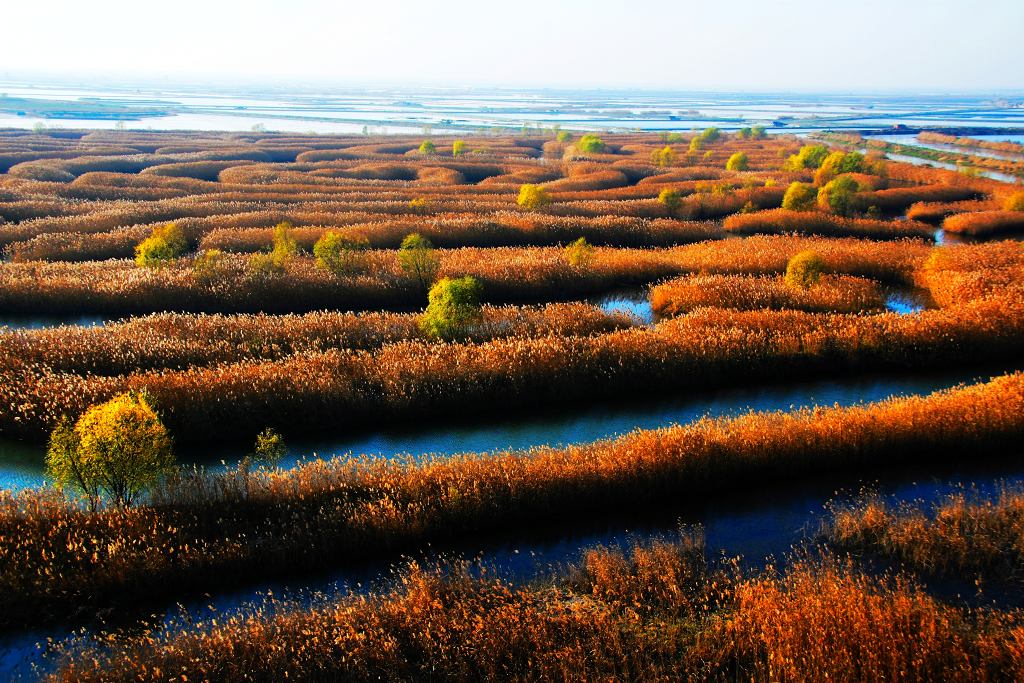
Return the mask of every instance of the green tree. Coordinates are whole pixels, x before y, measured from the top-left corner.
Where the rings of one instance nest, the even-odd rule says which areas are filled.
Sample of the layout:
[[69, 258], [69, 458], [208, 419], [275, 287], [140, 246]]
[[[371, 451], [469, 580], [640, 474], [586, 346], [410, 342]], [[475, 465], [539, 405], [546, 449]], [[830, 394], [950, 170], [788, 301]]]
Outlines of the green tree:
[[188, 243], [182, 230], [173, 222], [162, 226], [155, 227], [150, 236], [137, 245], [135, 252], [135, 262], [141, 267], [157, 267], [182, 256], [188, 251]]
[[744, 127], [737, 131], [736, 136], [738, 139], [743, 140], [749, 139], [752, 135], [752, 129], [749, 127]]
[[570, 142], [572, 138], [571, 134], [567, 131], [559, 131], [556, 136], [556, 140], [559, 142], [564, 143]]
[[851, 177], [844, 175], [832, 180], [818, 190], [817, 203], [819, 208], [830, 211], [838, 215], [846, 216], [852, 214], [856, 207], [856, 196], [859, 189], [858, 183]]
[[566, 247], [564, 252], [567, 261], [571, 266], [579, 268], [586, 268], [592, 263], [596, 256], [596, 251], [594, 247], [588, 243], [584, 237], [580, 237]]
[[785, 277], [786, 284], [795, 288], [807, 289], [818, 283], [825, 269], [825, 264], [822, 258], [815, 252], [811, 250], [805, 250], [794, 255], [788, 262]]
[[676, 157], [674, 150], [670, 146], [666, 145], [665, 147], [652, 153], [652, 162], [658, 166], [669, 166], [675, 163]]
[[366, 237], [359, 235], [345, 234], [338, 230], [327, 230], [317, 241], [314, 245], [313, 252], [318, 266], [340, 276], [355, 273], [364, 265], [364, 251], [369, 248], [369, 243]]
[[812, 184], [798, 182], [794, 182], [790, 184], [785, 193], [782, 202], [782, 208], [795, 211], [808, 211], [813, 209], [816, 203], [818, 191]]
[[452, 147], [452, 157], [459, 157], [465, 153], [466, 143], [462, 140], [454, 140]]
[[749, 166], [749, 162], [747, 154], [743, 152], [737, 152], [731, 155], [726, 164], [726, 170], [733, 171], [746, 171]]
[[755, 126], [750, 129], [750, 139], [758, 140], [763, 139], [767, 137], [766, 130], [763, 126]]
[[78, 489], [89, 499], [90, 506], [95, 509], [103, 495], [120, 507], [130, 506], [143, 493], [174, 469], [175, 465], [170, 435], [145, 395], [126, 392], [102, 404], [89, 408], [72, 427], [69, 419], [62, 419], [52, 433], [47, 454], [47, 472], [58, 485]]
[[823, 145], [805, 145], [800, 149], [798, 153], [789, 157], [784, 165], [784, 170], [792, 170], [815, 169], [820, 167], [829, 153], [828, 148]]
[[480, 321], [482, 317], [480, 301], [481, 287], [475, 278], [468, 276], [460, 278], [444, 278], [435, 283], [429, 291], [427, 307], [419, 322], [420, 330], [429, 337], [437, 339], [453, 339], [465, 334], [469, 326]]
[[520, 187], [519, 194], [517, 198], [517, 205], [528, 210], [538, 210], [551, 203], [551, 198], [547, 190], [539, 185], [533, 184], [525, 184]]
[[436, 153], [436, 146], [434, 142], [428, 139], [423, 141], [420, 145], [418, 149], [419, 153], [423, 155], [432, 155]]
[[602, 153], [606, 150], [606, 146], [602, 139], [597, 134], [589, 133], [584, 135], [577, 141], [576, 146], [577, 151], [585, 154]]
[[670, 216], [674, 216], [682, 204], [682, 197], [679, 191], [673, 188], [663, 188], [659, 194], [658, 200], [661, 204], [665, 205]]
[[431, 242], [417, 233], [412, 233], [404, 238], [398, 252], [398, 259], [401, 269], [418, 283], [425, 292], [434, 280], [439, 269], [439, 259]]

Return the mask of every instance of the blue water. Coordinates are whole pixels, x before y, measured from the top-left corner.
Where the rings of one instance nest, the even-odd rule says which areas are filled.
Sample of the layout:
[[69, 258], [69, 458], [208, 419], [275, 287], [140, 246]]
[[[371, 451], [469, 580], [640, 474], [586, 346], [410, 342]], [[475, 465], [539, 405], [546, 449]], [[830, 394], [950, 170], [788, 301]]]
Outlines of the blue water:
[[103, 325], [112, 321], [108, 317], [93, 315], [34, 315], [0, 314], [0, 332], [5, 327], [13, 329], [43, 329], [69, 325], [92, 327]]

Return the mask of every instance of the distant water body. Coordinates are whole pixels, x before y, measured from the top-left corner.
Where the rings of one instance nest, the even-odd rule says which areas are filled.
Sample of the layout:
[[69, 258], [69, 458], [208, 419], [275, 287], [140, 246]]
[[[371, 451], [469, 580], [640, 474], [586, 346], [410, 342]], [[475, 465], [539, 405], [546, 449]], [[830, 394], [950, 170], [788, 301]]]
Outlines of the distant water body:
[[470, 133], [559, 127], [571, 130], [642, 131], [685, 130], [714, 126], [729, 130], [758, 124], [773, 132], [819, 130], [824, 128], [887, 129], [898, 124], [919, 127], [983, 127], [995, 129], [1024, 129], [1024, 108], [978, 96], [906, 96], [692, 93], [637, 91], [603, 91], [421, 89], [409, 90], [388, 89], [323, 91], [295, 90], [188, 89], [159, 87], [91, 87], [0, 81], [0, 127], [33, 128], [42, 125], [48, 128], [255, 131], [275, 131], [299, 133], [372, 134]]

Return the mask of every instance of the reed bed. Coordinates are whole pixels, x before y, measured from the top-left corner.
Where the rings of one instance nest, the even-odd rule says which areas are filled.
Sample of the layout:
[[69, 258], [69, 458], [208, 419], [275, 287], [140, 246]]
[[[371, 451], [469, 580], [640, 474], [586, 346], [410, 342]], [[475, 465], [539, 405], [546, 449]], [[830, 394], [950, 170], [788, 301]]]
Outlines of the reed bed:
[[[329, 350], [278, 359], [101, 377], [57, 372], [45, 366], [28, 367], [15, 363], [5, 370], [0, 396], [12, 409], [0, 418], [0, 431], [38, 439], [64, 414], [75, 415], [118, 392], [145, 389], [160, 401], [169, 422], [182, 439], [236, 438], [270, 424], [309, 429], [318, 424], [344, 425], [440, 414], [454, 409], [484, 413], [498, 402], [508, 408], [607, 397], [620, 397], [664, 387], [678, 388], [678, 377], [686, 377], [690, 387], [705, 388], [744, 379], [827, 371], [895, 367], [903, 368], [961, 361], [971, 357], [1005, 357], [1019, 353], [1024, 335], [1024, 296], [1021, 288], [1022, 252], [1014, 242], [985, 245], [936, 248], [916, 276], [942, 308], [907, 316], [889, 313], [870, 315], [792, 311], [703, 309], [657, 325], [588, 336], [548, 336], [438, 345], [415, 341], [400, 342], [369, 350]], [[505, 258], [499, 274], [511, 281], [529, 272], [524, 264]], [[481, 262], [469, 249], [457, 251], [470, 264]], [[797, 248], [802, 240], [793, 237], [788, 243]]]
[[963, 147], [984, 149], [1013, 154], [1024, 155], [1024, 147], [1021, 143], [1009, 141], [994, 141], [968, 137], [961, 137], [929, 131], [924, 131], [918, 134], [918, 139], [924, 142], [928, 142], [959, 146]]
[[927, 238], [932, 236], [935, 228], [916, 221], [891, 221], [862, 218], [850, 218], [814, 211], [803, 212], [784, 209], [775, 209], [750, 213], [729, 215], [723, 224], [725, 231], [742, 234], [786, 234], [790, 233], [825, 236], [847, 236], [877, 239], [891, 239], [912, 237]]
[[886, 214], [902, 213], [915, 203], [922, 202], [948, 202], [978, 199], [980, 193], [973, 187], [942, 184], [934, 184], [911, 187], [896, 187], [873, 191], [858, 193], [857, 198], [858, 205], [866, 209], [873, 207]]
[[994, 210], [955, 214], [944, 219], [942, 225], [943, 229], [951, 233], [980, 236], [1009, 232], [1017, 232], [1024, 231], [1024, 211]]
[[1017, 372], [979, 384], [919, 397], [894, 399], [852, 408], [821, 408], [784, 413], [753, 413], [733, 419], [701, 420], [689, 425], [632, 433], [617, 439], [560, 449], [540, 448], [530, 451], [397, 460], [350, 458], [314, 460], [288, 470], [237, 470], [219, 474], [185, 472], [167, 481], [146, 506], [90, 512], [47, 489], [0, 495], [0, 617], [6, 625], [31, 623], [90, 605], [176, 593], [194, 587], [207, 590], [240, 574], [253, 577], [303, 566], [412, 550], [426, 543], [519, 527], [556, 516], [567, 523], [620, 504], [714, 495], [720, 488], [734, 490], [805, 476], [960, 457], [964, 449], [1016, 444], [1024, 433], [1024, 375]]
[[824, 276], [819, 283], [808, 289], [795, 288], [777, 276], [707, 275], [677, 278], [651, 288], [649, 297], [655, 314], [665, 317], [677, 316], [704, 307], [744, 310], [775, 309], [789, 309], [816, 312], [842, 312], [847, 313], [877, 311], [885, 307], [885, 298], [878, 284], [870, 279], [847, 276]]
[[1017, 488], [1006, 488], [993, 498], [967, 491], [958, 492], [930, 506], [917, 502], [892, 505], [879, 495], [865, 495], [850, 503], [833, 506], [830, 517], [821, 534], [837, 549], [886, 559], [925, 575], [967, 580], [976, 577], [976, 584], [995, 582], [1018, 583], [1024, 579], [1024, 492]]
[[893, 283], [909, 283], [930, 253], [930, 246], [919, 240], [901, 240], [882, 242], [844, 238], [822, 238], [786, 235], [782, 236], [758, 236], [686, 245], [673, 250], [673, 256], [680, 269], [689, 273], [722, 274], [776, 274], [785, 272], [788, 260], [801, 251], [813, 251], [821, 256], [830, 272], [860, 276]]
[[[372, 349], [401, 341], [416, 340], [429, 341], [417, 325], [419, 315], [381, 312], [345, 313], [323, 311], [302, 315], [217, 315], [155, 314], [92, 327], [65, 326], [36, 330], [0, 330], [0, 367], [45, 366], [49, 371], [103, 376], [124, 374], [143, 369], [183, 370], [187, 368], [256, 360], [275, 360], [295, 355], [317, 353], [332, 349]], [[634, 326], [636, 322], [624, 313], [607, 313], [592, 305], [574, 303], [557, 303], [526, 307], [483, 307], [481, 321], [466, 331], [466, 339], [477, 343], [504, 337], [540, 337], [552, 335], [591, 335]]]
[[[343, 310], [420, 309], [427, 295], [418, 281], [401, 270], [395, 251], [367, 251], [360, 254], [361, 268], [351, 275], [338, 276], [317, 266], [312, 257], [296, 257], [283, 274], [263, 276], [252, 272], [245, 257], [226, 255], [215, 282], [210, 283], [194, 278], [191, 257], [161, 268], [139, 269], [131, 262], [117, 260], [85, 263], [36, 262], [0, 264], [0, 311], [34, 313], [105, 313], [117, 315], [172, 311], [209, 312], [303, 312], [325, 309]], [[439, 251], [439, 277], [472, 275], [482, 283], [486, 300], [491, 303], [523, 302], [577, 298], [625, 286], [643, 284], [679, 272], [670, 250], [595, 248], [593, 261], [584, 268], [568, 264], [561, 247], [523, 248], [502, 247], [493, 249], [469, 248]]]
[[[269, 426], [291, 437], [491, 414], [507, 419], [521, 412], [672, 391], [684, 393], [741, 383], [1018, 358], [1024, 348], [1024, 267], [1019, 243], [934, 248], [923, 223], [782, 212], [783, 188], [812, 174], [777, 169], [798, 144], [790, 139], [742, 140], [727, 135], [693, 155], [685, 142], [656, 166], [651, 156], [666, 145], [648, 134], [605, 135], [606, 150], [590, 155], [539, 135], [472, 138], [464, 155], [419, 153], [422, 137], [114, 132], [28, 134], [0, 132], [0, 210], [0, 244], [10, 262], [0, 263], [0, 313], [121, 315], [176, 311], [87, 328], [0, 331], [0, 434], [40, 442], [57, 421], [123, 391], [146, 390], [178, 443], [250, 442]], [[97, 510], [52, 489], [0, 493], [0, 626], [11, 628], [92, 614], [99, 607], [165, 603], [253, 579], [382, 559], [472, 537], [500, 537], [556, 520], [570, 527], [610, 511], [813, 476], [957, 458], [967, 450], [1017, 448], [1024, 434], [1024, 377], [1017, 373], [953, 391], [850, 408], [755, 414], [633, 434], [592, 444], [518, 452], [309, 460], [292, 469], [177, 470], [134, 508]], [[790, 573], [741, 576], [700, 563], [693, 543], [636, 550], [631, 557], [595, 552], [564, 583], [517, 588], [452, 572], [409, 569], [393, 591], [318, 605], [281, 605], [277, 614], [119, 642], [124, 650], [74, 656], [57, 675], [65, 680], [150, 677], [229, 678], [244, 668], [256, 675], [357, 678], [576, 677], [612, 679], [752, 678], [897, 677], [895, 670], [977, 677], [1008, 666], [1013, 618], [954, 611], [897, 582], [867, 578], [841, 564], [799, 565]], [[963, 174], [890, 163], [885, 177], [860, 175], [862, 208], [948, 220], [1002, 206], [1014, 186]], [[424, 286], [401, 269], [396, 246], [413, 231], [435, 242], [439, 277], [473, 275], [489, 305], [461, 339], [442, 343], [424, 338], [412, 313], [426, 302]], [[654, 292], [671, 318], [651, 326], [580, 303], [511, 307], [492, 304], [567, 300], [667, 280]], [[127, 262], [139, 241], [170, 220], [179, 224], [190, 249], [231, 251], [211, 271], [194, 274], [194, 254], [152, 269]], [[369, 240], [350, 275], [335, 276], [304, 254], [328, 228]], [[879, 313], [880, 283], [924, 286], [939, 307], [911, 315]], [[796, 293], [778, 284], [789, 258], [808, 249], [822, 256], [828, 273], [818, 287]], [[279, 222], [292, 221], [299, 254], [276, 273], [254, 267]], [[523, 183], [544, 184], [552, 202], [531, 211], [515, 204]], [[573, 262], [561, 246], [582, 237], [592, 246]], [[726, 171], [726, 160], [742, 150], [751, 171]], [[726, 233], [819, 232], [830, 236], [782, 234], [726, 239]]]
[[941, 223], [943, 219], [954, 214], [967, 213], [972, 212], [997, 210], [1001, 208], [998, 201], [991, 199], [971, 200], [951, 202], [918, 202], [910, 206], [907, 212], [907, 219], [931, 223]]
[[856, 566], [829, 558], [797, 562], [788, 571], [741, 572], [709, 563], [702, 543], [686, 535], [679, 541], [634, 546], [629, 552], [593, 548], [567, 575], [548, 585], [515, 586], [496, 578], [474, 576], [467, 565], [404, 566], [391, 586], [363, 596], [348, 594], [320, 598], [313, 607], [276, 599], [253, 613], [194, 624], [178, 624], [161, 633], [144, 633], [113, 642], [67, 649], [50, 681], [215, 680], [274, 680], [296, 677], [306, 680], [595, 680], [654, 681], [750, 678], [754, 680], [993, 680], [1021, 675], [1018, 638], [1022, 616], [1018, 611], [972, 610], [941, 604], [905, 577], [872, 577]]
[[[582, 221], [572, 218], [504, 212], [483, 216], [468, 215], [436, 216], [401, 216], [388, 220], [355, 224], [344, 228], [340, 232], [366, 238], [372, 248], [395, 249], [408, 234], [415, 232], [427, 238], [438, 247], [451, 248], [468, 246], [485, 247], [512, 246], [547, 246], [568, 243], [583, 236], [590, 244], [606, 246], [666, 246], [712, 239], [720, 235], [719, 229], [713, 223], [608, 216]], [[269, 249], [273, 232], [270, 227], [216, 229], [203, 236], [199, 248], [215, 248], [236, 252], [253, 252]], [[299, 228], [296, 237], [303, 246], [310, 246], [324, 232], [324, 228]]]
[[709, 309], [647, 328], [583, 337], [555, 337], [499, 339], [478, 344], [394, 343], [373, 351], [330, 351], [264, 362], [248, 362], [179, 371], [139, 372], [113, 377], [88, 377], [21, 367], [4, 373], [3, 400], [12, 407], [0, 423], [3, 433], [37, 439], [49, 431], [62, 414], [78, 415], [88, 406], [125, 391], [146, 389], [165, 410], [167, 423], [181, 440], [244, 439], [270, 424], [288, 433], [330, 425], [333, 430], [405, 420], [439, 417], [458, 411], [465, 415], [578, 403], [603, 398], [618, 398], [667, 389], [697, 391], [744, 381], [890, 368], [907, 369], [961, 362], [966, 358], [1005, 358], [1019, 355], [1024, 337], [1024, 305], [1018, 291], [1012, 299], [991, 297], [953, 308], [907, 316], [885, 313], [871, 316], [780, 311], [741, 312]]

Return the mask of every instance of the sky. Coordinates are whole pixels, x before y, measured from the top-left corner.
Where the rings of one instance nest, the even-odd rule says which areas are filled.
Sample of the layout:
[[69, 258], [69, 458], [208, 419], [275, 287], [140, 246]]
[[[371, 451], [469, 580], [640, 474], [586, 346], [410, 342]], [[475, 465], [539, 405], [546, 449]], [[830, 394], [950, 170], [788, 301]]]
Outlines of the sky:
[[1024, 90], [1024, 53], [1019, 32], [1024, 23], [1024, 0], [779, 0], [711, 2], [680, 0], [512, 0], [383, 1], [367, 2], [304, 0], [170, 0], [162, 3], [116, 0], [57, 0], [43, 4], [11, 0], [0, 15], [4, 27], [0, 77], [48, 76], [200, 83], [463, 86], [725, 90], [883, 91], [946, 92]]

